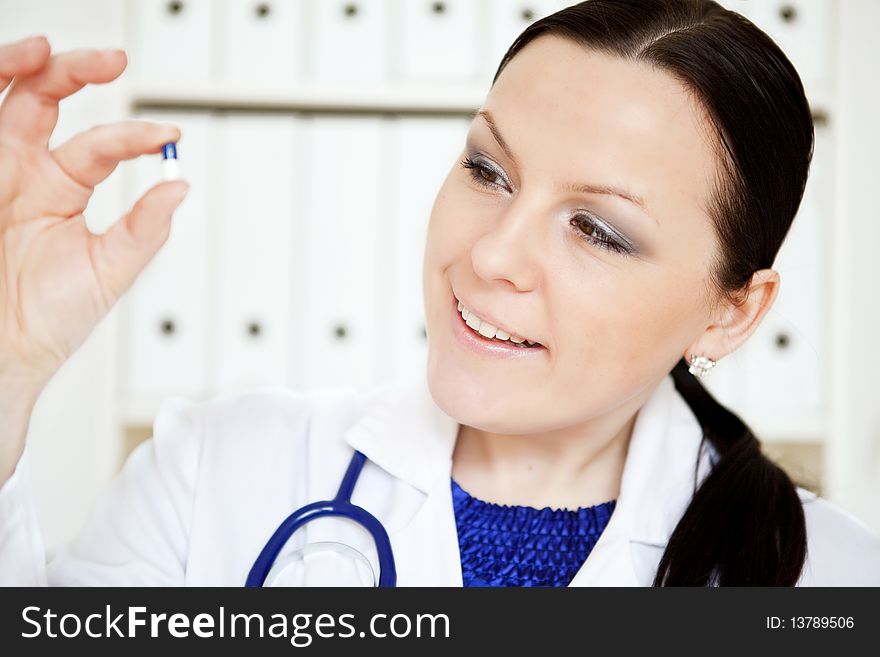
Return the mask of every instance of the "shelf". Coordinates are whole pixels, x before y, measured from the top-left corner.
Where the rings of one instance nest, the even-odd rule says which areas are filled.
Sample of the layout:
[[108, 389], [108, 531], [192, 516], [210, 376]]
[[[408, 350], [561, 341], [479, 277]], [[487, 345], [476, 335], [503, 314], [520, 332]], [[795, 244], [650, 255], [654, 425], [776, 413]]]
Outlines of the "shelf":
[[279, 85], [272, 87], [235, 82], [231, 83], [159, 84], [135, 83], [128, 88], [129, 104], [132, 110], [163, 108], [185, 109], [262, 111], [385, 112], [417, 114], [472, 114], [481, 106], [488, 91], [488, 84], [409, 84], [349, 83], [334, 85], [304, 84]]

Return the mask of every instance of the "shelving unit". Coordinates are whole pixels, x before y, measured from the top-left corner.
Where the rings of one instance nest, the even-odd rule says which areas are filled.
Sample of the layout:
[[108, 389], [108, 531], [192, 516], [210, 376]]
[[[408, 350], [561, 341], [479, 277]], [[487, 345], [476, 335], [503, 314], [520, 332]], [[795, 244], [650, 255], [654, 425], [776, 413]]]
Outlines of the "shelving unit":
[[148, 109], [225, 110], [268, 113], [275, 112], [311, 112], [324, 113], [341, 112], [431, 114], [465, 114], [479, 109], [487, 91], [487, 85], [474, 83], [463, 85], [441, 84], [339, 84], [335, 85], [301, 84], [283, 88], [271, 87], [264, 84], [233, 87], [220, 83], [195, 86], [137, 84], [128, 91], [133, 112]]

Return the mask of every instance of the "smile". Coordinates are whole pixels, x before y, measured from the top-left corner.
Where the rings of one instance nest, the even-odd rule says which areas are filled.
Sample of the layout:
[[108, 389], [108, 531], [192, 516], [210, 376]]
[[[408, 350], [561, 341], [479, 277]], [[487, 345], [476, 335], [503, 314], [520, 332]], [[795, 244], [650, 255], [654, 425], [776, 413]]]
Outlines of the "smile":
[[539, 342], [523, 336], [513, 331], [513, 326], [500, 324], [494, 315], [491, 320], [484, 320], [477, 311], [472, 311], [465, 302], [458, 299], [454, 290], [450, 290], [450, 325], [453, 336], [458, 345], [474, 355], [492, 360], [500, 359], [504, 360], [508, 359], [539, 358], [549, 353], [548, 348]]
[[459, 312], [467, 325], [474, 331], [487, 339], [508, 342], [520, 348], [528, 348], [543, 347], [535, 341], [512, 334], [482, 319], [475, 313], [468, 308], [459, 300], [457, 306]]

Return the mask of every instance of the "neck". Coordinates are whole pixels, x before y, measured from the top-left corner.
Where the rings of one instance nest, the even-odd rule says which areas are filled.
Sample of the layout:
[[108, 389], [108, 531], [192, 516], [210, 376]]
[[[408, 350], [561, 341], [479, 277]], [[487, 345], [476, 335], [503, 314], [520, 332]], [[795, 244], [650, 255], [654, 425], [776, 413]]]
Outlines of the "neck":
[[522, 435], [497, 434], [460, 424], [453, 456], [452, 475], [464, 490], [478, 498], [493, 503], [571, 509], [599, 504], [617, 498], [629, 444], [640, 402], [630, 405], [576, 427]]

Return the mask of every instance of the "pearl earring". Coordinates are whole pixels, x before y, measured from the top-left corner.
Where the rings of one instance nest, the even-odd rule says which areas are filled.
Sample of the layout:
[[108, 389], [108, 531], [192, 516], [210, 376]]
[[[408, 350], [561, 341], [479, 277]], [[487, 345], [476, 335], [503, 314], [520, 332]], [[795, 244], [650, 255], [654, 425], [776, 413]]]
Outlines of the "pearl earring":
[[691, 360], [689, 366], [689, 372], [694, 375], [700, 378], [704, 378], [717, 363], [716, 361], [703, 355], [697, 356], [691, 355]]

